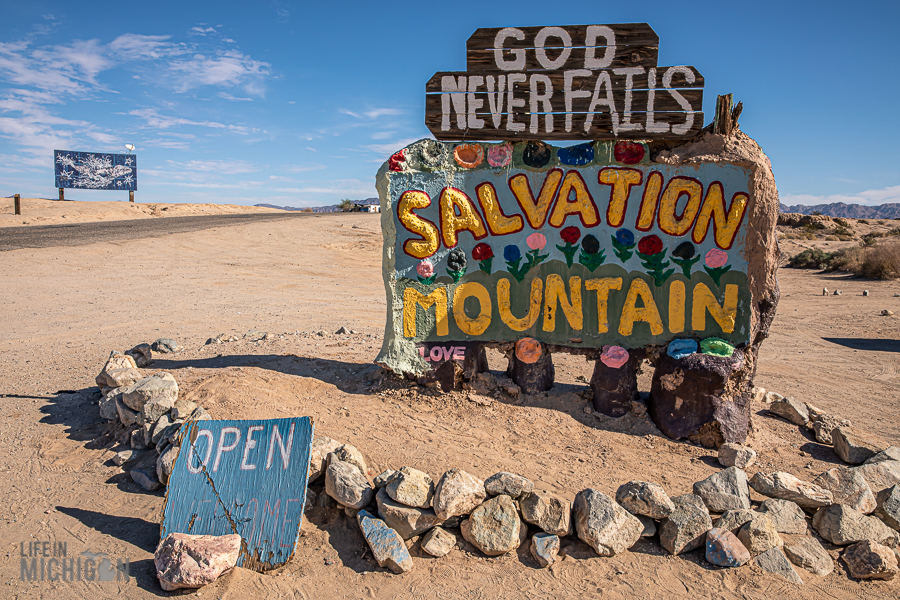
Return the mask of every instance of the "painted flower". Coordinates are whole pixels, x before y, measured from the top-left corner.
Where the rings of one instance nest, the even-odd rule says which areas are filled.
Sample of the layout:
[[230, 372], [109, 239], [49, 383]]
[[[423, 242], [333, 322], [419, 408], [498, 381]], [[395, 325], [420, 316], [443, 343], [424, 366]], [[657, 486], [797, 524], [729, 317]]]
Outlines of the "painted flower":
[[493, 167], [502, 167], [506, 166], [510, 163], [512, 158], [513, 148], [509, 142], [496, 146], [492, 146], [488, 149], [487, 158], [489, 165]]
[[573, 146], [558, 149], [557, 156], [562, 164], [577, 166], [585, 165], [594, 160], [594, 151], [593, 142], [589, 142]]
[[608, 345], [603, 347], [602, 353], [600, 359], [607, 367], [619, 369], [629, 361], [629, 353], [625, 348], [618, 346], [612, 346]]
[[484, 150], [479, 144], [461, 144], [454, 149], [454, 159], [461, 167], [469, 169], [475, 168], [483, 162], [484, 158]]
[[649, 235], [651, 236], [646, 236], [641, 239], [638, 244], [638, 252], [647, 256], [652, 256], [658, 254], [663, 251], [663, 245], [661, 239], [655, 235]]
[[392, 155], [389, 160], [389, 169], [392, 171], [402, 171], [404, 167], [405, 158], [404, 149], [401, 150]]
[[582, 249], [588, 254], [597, 254], [600, 249], [600, 245], [599, 240], [592, 234], [588, 234], [582, 241]]
[[642, 161], [645, 156], [645, 150], [643, 145], [637, 142], [619, 141], [614, 145], [614, 157], [616, 161], [625, 164], [636, 164]]
[[450, 251], [447, 260], [448, 267], [454, 271], [461, 271], [465, 269], [467, 265], [467, 261], [465, 253], [462, 249], [457, 247]]
[[671, 357], [677, 359], [685, 358], [697, 352], [699, 347], [697, 342], [692, 339], [683, 338], [674, 340], [668, 345], [667, 354]]
[[700, 349], [703, 354], [720, 357], [731, 357], [735, 350], [734, 345], [720, 338], [714, 337], [707, 338], [700, 342]]
[[728, 257], [727, 252], [714, 248], [708, 251], [705, 256], [705, 262], [708, 267], [713, 268], [719, 268], [724, 266], [728, 261]]
[[489, 244], [485, 243], [479, 243], [473, 248], [472, 253], [472, 257], [476, 260], [481, 261], [489, 259], [494, 257], [494, 254]]
[[694, 246], [691, 242], [684, 242], [680, 244], [671, 252], [672, 256], [683, 259], [689, 259], [695, 256], [696, 250]]
[[624, 246], [632, 246], [634, 243], [634, 233], [627, 229], [620, 229], [615, 233], [616, 241], [620, 244]]
[[416, 268], [418, 275], [424, 278], [428, 278], [434, 275], [434, 267], [431, 261], [427, 259], [425, 259], [418, 264]]
[[517, 245], [507, 245], [504, 249], [504, 260], [508, 262], [514, 262], [521, 259], [521, 252]]
[[526, 245], [533, 250], [540, 251], [546, 246], [547, 242], [546, 238], [543, 234], [539, 233], [533, 233], [526, 238]]
[[569, 226], [561, 230], [560, 235], [561, 239], [565, 242], [569, 244], [575, 244], [579, 239], [581, 234], [579, 229], [574, 226]]
[[526, 144], [522, 154], [522, 161], [527, 166], [535, 168], [540, 168], [545, 166], [549, 163], [552, 156], [552, 150], [550, 146], [541, 141], [531, 141]]

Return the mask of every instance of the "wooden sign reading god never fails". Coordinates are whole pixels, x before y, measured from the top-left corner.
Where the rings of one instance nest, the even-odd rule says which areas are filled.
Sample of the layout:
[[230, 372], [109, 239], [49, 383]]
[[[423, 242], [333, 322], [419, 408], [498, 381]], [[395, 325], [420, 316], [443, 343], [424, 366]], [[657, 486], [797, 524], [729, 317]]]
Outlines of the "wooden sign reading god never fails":
[[627, 24], [478, 29], [467, 41], [467, 72], [437, 72], [426, 84], [426, 125], [438, 140], [574, 139], [686, 139], [694, 136], [703, 125], [702, 100], [704, 79], [693, 66], [657, 67], [659, 37], [647, 23]]

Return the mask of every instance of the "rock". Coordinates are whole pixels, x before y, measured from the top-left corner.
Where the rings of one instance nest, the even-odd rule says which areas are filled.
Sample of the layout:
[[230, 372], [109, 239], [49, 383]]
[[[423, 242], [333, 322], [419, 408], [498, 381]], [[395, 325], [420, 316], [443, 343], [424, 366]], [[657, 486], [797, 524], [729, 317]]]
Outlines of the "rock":
[[850, 426], [851, 422], [845, 419], [840, 419], [831, 415], [825, 415], [813, 422], [813, 431], [818, 442], [829, 445], [833, 445], [833, 439], [832, 434], [835, 429], [842, 426]]
[[507, 495], [515, 500], [520, 498], [533, 490], [533, 483], [528, 479], [522, 476], [506, 472], [499, 472], [486, 479], [484, 486], [488, 496]]
[[853, 427], [839, 427], [832, 432], [833, 443], [835, 451], [844, 462], [857, 465], [862, 463], [887, 448], [888, 444], [876, 436], [869, 433]]
[[132, 357], [117, 352], [113, 352], [100, 372], [95, 379], [96, 384], [100, 387], [116, 388], [122, 385], [130, 385], [130, 383], [120, 384], [118, 382], [123, 375], [109, 376], [112, 371], [132, 370], [138, 374], [136, 381], [141, 378], [141, 374], [137, 369], [137, 365], [135, 361]]
[[163, 487], [156, 475], [156, 460], [152, 453], [146, 453], [130, 468], [130, 475], [133, 481], [138, 484], [147, 491], [155, 491]]
[[870, 295], [869, 290], [863, 290], [862, 296], [868, 296]]
[[211, 420], [211, 417], [206, 410], [202, 407], [197, 407], [186, 420], [191, 421], [198, 421]]
[[823, 296], [827, 296], [828, 294], [828, 289], [824, 287], [823, 288]]
[[461, 529], [464, 539], [489, 556], [498, 556], [516, 549], [520, 544], [520, 530], [521, 524], [515, 503], [509, 496], [501, 495], [489, 499], [472, 511], [470, 518], [462, 523]]
[[832, 493], [817, 486], [803, 481], [788, 473], [782, 472], [775, 472], [768, 475], [758, 471], [749, 482], [750, 487], [764, 496], [792, 501], [804, 508], [817, 508], [829, 505], [833, 499]]
[[770, 411], [787, 420], [797, 425], [806, 426], [809, 420], [808, 410], [804, 403], [798, 401], [791, 397], [787, 397], [773, 402], [767, 407]]
[[268, 338], [269, 334], [265, 332], [257, 330], [249, 330], [243, 335], [243, 339], [249, 342], [254, 342], [261, 341]]
[[[361, 452], [355, 447], [349, 444], [343, 444], [336, 449], [333, 453], [337, 460], [354, 465], [357, 467], [364, 478], [368, 479], [368, 468], [365, 460]], [[331, 459], [326, 457], [329, 464]]]
[[311, 445], [308, 475], [308, 484], [315, 482], [324, 474], [327, 467], [327, 455], [337, 450], [342, 444], [328, 437], [314, 434], [313, 440]]
[[751, 391], [752, 395], [751, 398], [751, 402], [756, 403], [760, 403], [764, 401], [766, 394], [766, 389], [758, 386], [754, 386]]
[[900, 461], [887, 460], [875, 463], [862, 465], [853, 469], [863, 474], [871, 490], [876, 496], [883, 491], [897, 484], [900, 484]]
[[139, 412], [132, 410], [121, 401], [121, 395], [115, 398], [117, 414], [120, 421], [125, 427], [130, 427], [134, 425], [142, 425], [142, 416]]
[[739, 531], [744, 524], [752, 520], [756, 514], [754, 510], [747, 509], [728, 510], [714, 523], [714, 527], [728, 530], [735, 534]]
[[541, 492], [529, 492], [523, 496], [519, 503], [523, 519], [528, 523], [538, 526], [545, 532], [559, 536], [565, 536], [571, 534], [571, 504], [567, 500]]
[[121, 393], [116, 390], [112, 390], [101, 398], [99, 402], [99, 407], [100, 417], [108, 421], [113, 421], [119, 418], [119, 416], [116, 401], [118, 397], [120, 400]]
[[834, 568], [833, 560], [829, 554], [815, 538], [808, 536], [804, 536], [791, 540], [785, 541], [783, 551], [793, 564], [819, 576], [826, 576], [832, 572]]
[[143, 450], [147, 449], [147, 447], [142, 426], [135, 426], [137, 427], [130, 432], [130, 444], [133, 450]]
[[182, 398], [177, 400], [174, 404], [171, 410], [171, 418], [174, 420], [184, 420], [190, 417], [190, 415], [199, 407], [196, 403]]
[[[325, 483], [325, 492], [343, 506], [356, 509], [360, 509], [370, 504], [374, 496], [374, 490], [356, 465], [335, 459], [329, 459], [329, 464], [326, 470]], [[329, 457], [335, 457], [331, 453]]]
[[[888, 309], [884, 309], [881, 313], [882, 316], [893, 316], [894, 314], [894, 312]], [[897, 295], [896, 293], [895, 296]]]
[[457, 515], [462, 516], [469, 514], [484, 501], [487, 496], [483, 481], [460, 469], [455, 468], [446, 472], [437, 483], [433, 500], [434, 510], [438, 517], [445, 520]]
[[166, 412], [173, 407], [178, 395], [178, 386], [174, 377], [168, 373], [161, 372], [151, 376], [143, 378], [133, 384], [121, 389], [123, 402], [132, 410], [141, 411], [148, 402], [159, 402], [166, 406]]
[[387, 469], [373, 479], [373, 484], [376, 489], [381, 489], [387, 486], [390, 482], [393, 477], [399, 472], [391, 469]]
[[423, 551], [435, 557], [442, 557], [449, 553], [455, 546], [457, 542], [456, 536], [448, 531], [440, 527], [433, 527], [422, 539], [421, 546]]
[[545, 533], [537, 533], [532, 538], [530, 549], [531, 554], [541, 568], [546, 568], [556, 562], [558, 553], [560, 548], [560, 538], [556, 535]]
[[759, 511], [770, 519], [777, 532], [791, 534], [807, 534], [807, 524], [805, 514], [801, 508], [795, 503], [790, 501], [770, 498], [764, 501], [760, 507]]
[[851, 576], [857, 579], [870, 579], [889, 580], [894, 578], [898, 571], [898, 563], [896, 555], [892, 549], [868, 540], [849, 546], [842, 556], [847, 565]]
[[151, 349], [154, 351], [166, 354], [167, 353], [173, 353], [183, 349], [183, 347], [179, 346], [175, 340], [168, 338], [159, 338], [151, 344]]
[[162, 540], [156, 550], [154, 562], [161, 587], [167, 592], [182, 588], [200, 588], [213, 582], [225, 572], [235, 567], [241, 551], [241, 537], [237, 534], [218, 536], [171, 533]]
[[112, 459], [112, 462], [118, 466], [122, 466], [137, 457], [137, 452], [132, 449], [126, 449], [115, 454]]
[[656, 535], [657, 531], [657, 527], [656, 523], [652, 518], [641, 515], [636, 515], [643, 527], [643, 529], [641, 533], [641, 537], [652, 537]]
[[756, 452], [751, 448], [740, 444], [726, 443], [719, 448], [718, 455], [718, 459], [719, 463], [726, 467], [736, 467], [741, 469], [745, 469], [755, 463], [757, 456]]
[[397, 532], [405, 540], [422, 534], [442, 522], [431, 509], [416, 508], [393, 501], [385, 490], [381, 488], [376, 495], [378, 510], [379, 515], [386, 524]]
[[[806, 402], [804, 404], [808, 413], [809, 421], [813, 422], [821, 419], [828, 416], [826, 412], [812, 404]], [[810, 429], [811, 428], [811, 424], [807, 422], [807, 428]]]
[[158, 480], [164, 485], [167, 485], [175, 462], [179, 454], [180, 448], [181, 447], [174, 445], [168, 447], [165, 451], [158, 456], [156, 463], [156, 472]]
[[[389, 527], [382, 521], [376, 518], [366, 510], [360, 510], [356, 516], [357, 521], [377, 563], [382, 567], [386, 567], [398, 574], [410, 571], [413, 567], [413, 562], [406, 547], [398, 533]], [[332, 464], [347, 464], [336, 461]], [[331, 470], [332, 465], [329, 465], [328, 470]]]
[[856, 470], [845, 467], [836, 467], [825, 472], [813, 480], [813, 484], [817, 485], [832, 492], [834, 503], [846, 505], [864, 514], [868, 514], [875, 510], [876, 504], [875, 497], [862, 473]]
[[835, 290], [832, 295], [837, 296], [842, 295], [842, 294], [839, 290]]
[[882, 491], [877, 495], [877, 505], [874, 513], [887, 525], [895, 530], [900, 531], [900, 485], [895, 485], [892, 487]]
[[675, 505], [662, 487], [654, 483], [634, 480], [622, 485], [616, 491], [616, 502], [629, 512], [636, 515], [643, 515], [655, 519], [662, 519], [667, 517], [675, 510]]
[[867, 516], [849, 507], [838, 504], [833, 504], [826, 508], [819, 509], [813, 517], [813, 526], [822, 537], [836, 545], [842, 546], [869, 540], [893, 547], [897, 546], [897, 533], [875, 517]]
[[350, 330], [346, 327], [345, 326], [341, 326], [335, 333], [335, 335], [346, 335], [350, 334]]
[[573, 504], [574, 522], [578, 537], [589, 545], [601, 556], [613, 556], [622, 552], [634, 545], [640, 538], [644, 527], [638, 519], [608, 496], [594, 489], [589, 488], [577, 493]]
[[150, 437], [150, 444], [156, 446], [160, 441], [164, 441], [163, 434], [167, 432], [169, 428], [172, 424], [167, 414], [162, 414], [152, 426]]
[[[170, 398], [161, 398], [144, 404], [142, 411], [142, 420], [145, 424], [152, 425], [163, 417], [168, 415], [174, 403]], [[172, 423], [167, 419], [167, 425]]]
[[746, 473], [737, 467], [730, 467], [693, 484], [693, 490], [694, 494], [701, 497], [709, 511], [719, 513], [729, 510], [750, 508], [750, 500], [748, 483]]
[[783, 546], [783, 542], [778, 534], [773, 523], [765, 514], [758, 513], [750, 521], [744, 524], [737, 534], [738, 539], [742, 542], [751, 555], [756, 556], [774, 547], [779, 547]]
[[433, 499], [435, 486], [432, 479], [424, 472], [404, 466], [395, 475], [384, 489], [393, 500], [407, 506], [423, 508], [431, 508]]
[[864, 464], [873, 464], [886, 461], [900, 461], [900, 448], [893, 446], [889, 446], [889, 447], [866, 460]]
[[137, 367], [142, 368], [148, 366], [152, 361], [151, 345], [144, 343], [136, 346], [124, 354], [132, 357], [135, 361]]
[[791, 582], [800, 585], [804, 583], [781, 548], [774, 547], [759, 555], [755, 559], [756, 564], [765, 571], [781, 577]]
[[131, 385], [143, 378], [144, 376], [138, 369], [118, 369], [107, 371], [105, 373], [105, 380], [109, 388], [120, 388]]
[[706, 560], [712, 564], [725, 567], [738, 567], [748, 562], [751, 558], [749, 551], [733, 533], [726, 529], [712, 528], [707, 532], [706, 551]]
[[770, 404], [777, 401], [783, 400], [784, 396], [775, 392], [770, 391], [765, 394], [765, 403]]
[[676, 555], [694, 550], [701, 547], [705, 540], [705, 535], [712, 527], [711, 519], [701, 498], [692, 494], [686, 494], [672, 499], [675, 505], [675, 509], [670, 516], [660, 524], [660, 543], [671, 555]]

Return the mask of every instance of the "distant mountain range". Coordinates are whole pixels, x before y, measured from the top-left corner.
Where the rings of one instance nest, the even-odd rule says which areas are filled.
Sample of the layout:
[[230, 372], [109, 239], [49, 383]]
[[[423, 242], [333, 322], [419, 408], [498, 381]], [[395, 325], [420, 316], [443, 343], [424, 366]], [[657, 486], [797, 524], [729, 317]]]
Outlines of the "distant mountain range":
[[780, 213], [797, 213], [809, 215], [815, 212], [825, 216], [861, 219], [900, 219], [900, 203], [891, 203], [874, 206], [868, 206], [856, 204], [838, 203], [817, 205], [799, 205], [789, 206], [780, 204]]
[[[312, 212], [339, 212], [340, 210], [337, 204], [317, 207], [302, 207], [280, 206], [264, 203], [254, 205], [253, 206], [278, 209], [289, 211], [304, 211], [308, 210]], [[379, 198], [368, 198], [361, 200], [353, 200], [352, 202], [355, 204], [366, 206], [379, 204]]]

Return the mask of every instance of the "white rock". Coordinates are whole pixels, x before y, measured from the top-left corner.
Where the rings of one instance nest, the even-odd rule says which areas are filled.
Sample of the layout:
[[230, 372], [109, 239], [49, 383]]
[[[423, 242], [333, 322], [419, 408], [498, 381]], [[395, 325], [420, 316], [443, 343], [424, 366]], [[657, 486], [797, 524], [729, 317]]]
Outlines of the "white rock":
[[469, 514], [484, 501], [487, 496], [484, 486], [484, 482], [476, 477], [460, 469], [454, 468], [444, 474], [436, 486], [433, 501], [434, 510], [438, 517], [445, 520], [457, 515], [461, 516]]

